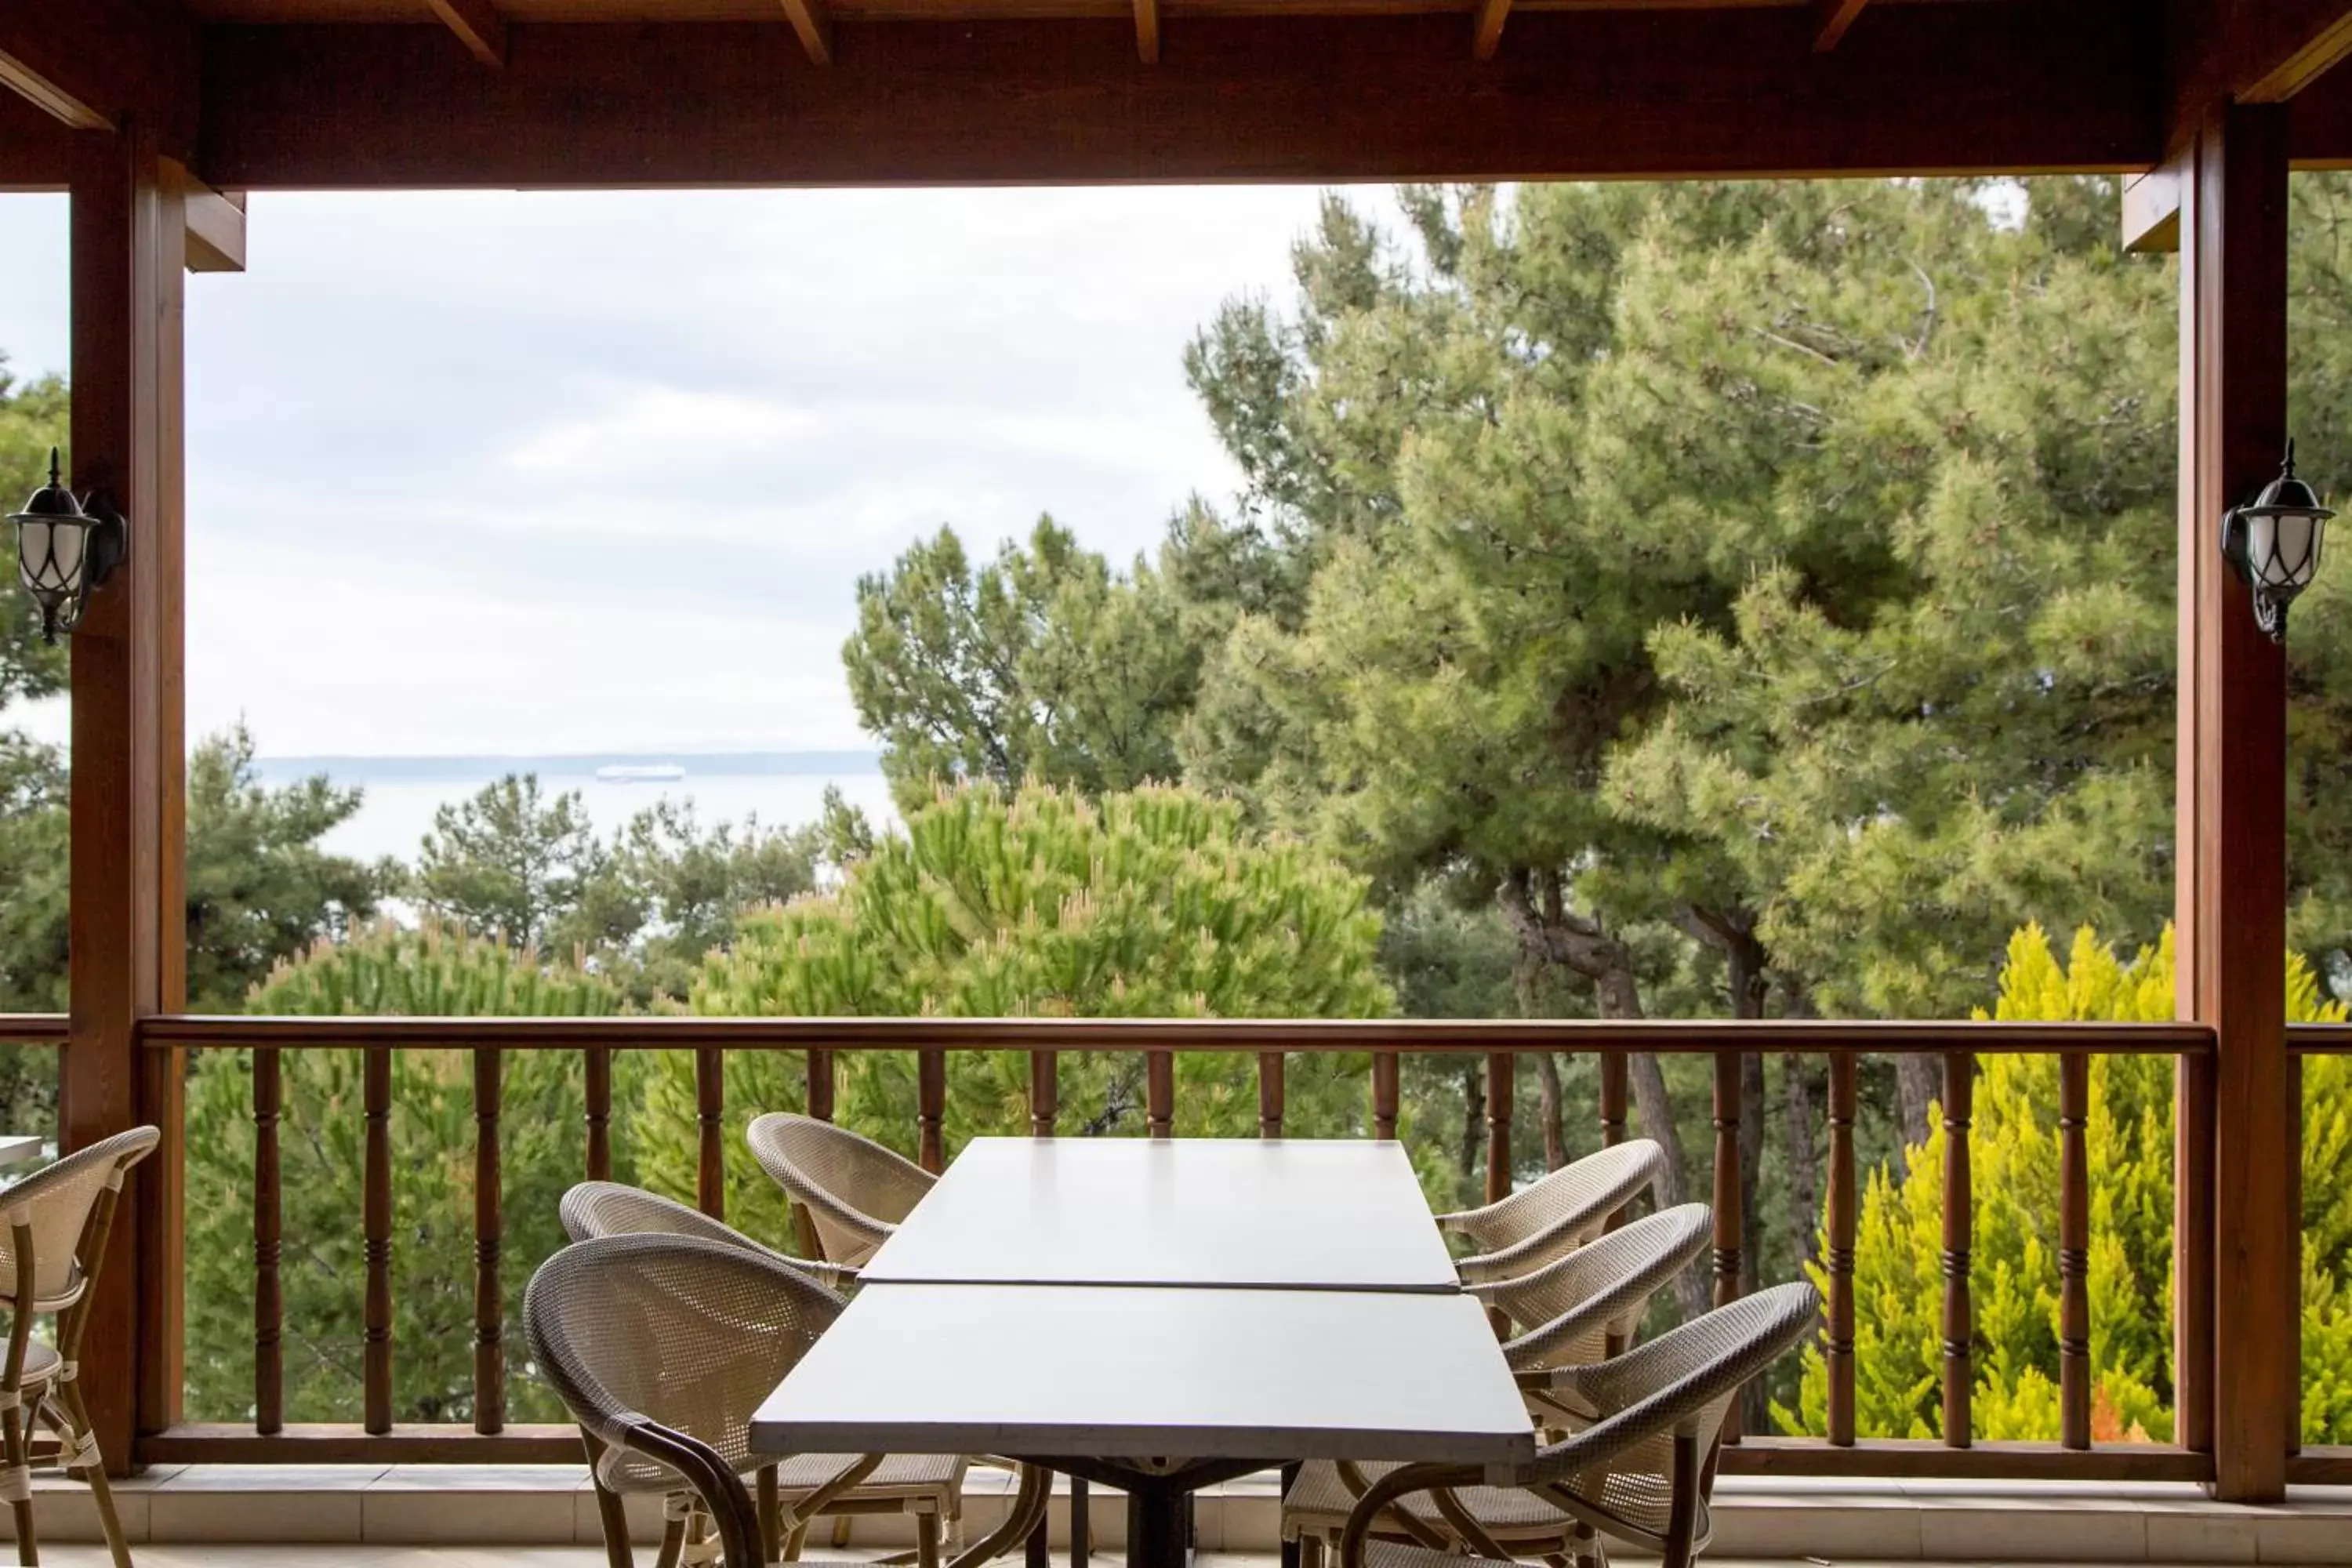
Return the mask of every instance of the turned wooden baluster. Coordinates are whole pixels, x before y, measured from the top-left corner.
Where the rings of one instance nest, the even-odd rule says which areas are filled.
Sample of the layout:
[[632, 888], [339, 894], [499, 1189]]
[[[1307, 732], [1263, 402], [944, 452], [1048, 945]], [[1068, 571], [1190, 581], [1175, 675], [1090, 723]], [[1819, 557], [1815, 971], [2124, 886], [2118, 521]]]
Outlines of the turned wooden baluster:
[[1485, 1199], [1488, 1203], [1498, 1202], [1511, 1192], [1513, 1185], [1511, 1128], [1515, 1087], [1515, 1056], [1508, 1052], [1495, 1052], [1486, 1057], [1486, 1117], [1488, 1134]]
[[1972, 1201], [1969, 1138], [1972, 1117], [1974, 1064], [1972, 1052], [1951, 1052], [1945, 1056], [1943, 1109], [1945, 1136], [1942, 1270], [1944, 1274], [1942, 1426], [1947, 1447], [1966, 1447], [1971, 1446], [1972, 1315], [1969, 1274], [1971, 1265]]
[[704, 1214], [723, 1220], [725, 1209], [723, 1141], [724, 1087], [722, 1049], [712, 1046], [696, 1049], [694, 1068], [698, 1120], [698, 1205]]
[[804, 1062], [806, 1114], [814, 1120], [832, 1122], [835, 1114], [835, 1070], [834, 1051], [823, 1048], [811, 1048], [805, 1054]]
[[1855, 1152], [1853, 1136], [1856, 1104], [1856, 1060], [1851, 1052], [1832, 1053], [1829, 1064], [1829, 1102], [1830, 1161], [1827, 1200], [1825, 1261], [1828, 1278], [1828, 1335], [1825, 1356], [1828, 1377], [1827, 1422], [1829, 1441], [1834, 1446], [1850, 1447], [1854, 1443], [1855, 1390], [1853, 1281], [1857, 1223]]
[[943, 1127], [947, 1084], [946, 1051], [940, 1047], [928, 1047], [918, 1051], [918, 1091], [919, 1163], [925, 1170], [937, 1174], [945, 1168]]
[[254, 1251], [256, 1273], [255, 1314], [255, 1399], [257, 1432], [267, 1436], [282, 1430], [283, 1358], [283, 1299], [280, 1274], [282, 1235], [281, 1163], [279, 1132], [282, 1086], [279, 1056], [276, 1049], [257, 1049], [252, 1052], [253, 1116], [255, 1126]]
[[476, 1142], [475, 1243], [476, 1257], [474, 1389], [475, 1430], [486, 1436], [499, 1433], [504, 1424], [503, 1309], [500, 1276], [502, 1233], [502, 1184], [500, 1156], [500, 1117], [502, 1096], [502, 1052], [494, 1047], [474, 1050]]
[[2062, 1441], [2066, 1447], [2083, 1449], [2091, 1446], [2090, 1316], [2087, 1289], [2089, 1231], [2089, 1201], [2085, 1139], [2088, 1100], [2088, 1058], [2076, 1052], [2059, 1058], [2060, 1087], [2061, 1179], [2058, 1258], [2061, 1284], [2060, 1340]]
[[[1712, 1199], [1713, 1215], [1712, 1303], [1723, 1307], [1739, 1298], [1743, 1239], [1742, 1193], [1739, 1152], [1742, 1053], [1719, 1051], [1715, 1055], [1711, 1113], [1715, 1135]], [[1738, 1444], [1742, 1431], [1740, 1404], [1735, 1399], [1725, 1415], [1722, 1442]]]
[[1146, 1052], [1147, 1079], [1147, 1115], [1149, 1134], [1154, 1138], [1172, 1137], [1174, 1090], [1173, 1053], [1163, 1049]]
[[1600, 1061], [1600, 1122], [1603, 1146], [1613, 1146], [1624, 1142], [1627, 1131], [1628, 1071], [1625, 1057], [1621, 1053], [1612, 1051], [1602, 1055]]
[[606, 1181], [611, 1179], [612, 1050], [608, 1047], [592, 1047], [583, 1051], [585, 1086], [584, 1116], [586, 1148], [586, 1174], [589, 1180]]
[[392, 1101], [392, 1048], [373, 1046], [362, 1051], [364, 1140], [363, 1188], [363, 1257], [365, 1274], [363, 1313], [363, 1413], [365, 1431], [375, 1436], [390, 1432], [393, 1423], [394, 1300], [391, 1279], [392, 1236], [394, 1211], [388, 1125]]
[[1029, 1054], [1030, 1084], [1029, 1094], [1031, 1131], [1034, 1137], [1055, 1137], [1058, 1112], [1058, 1053], [1051, 1050], [1032, 1050]]
[[1266, 1051], [1258, 1054], [1259, 1136], [1263, 1139], [1280, 1139], [1283, 1134], [1286, 1103], [1285, 1057], [1281, 1051]]
[[1393, 1051], [1374, 1051], [1371, 1059], [1371, 1079], [1373, 1137], [1381, 1140], [1392, 1140], [1396, 1137], [1399, 1109], [1399, 1055]]

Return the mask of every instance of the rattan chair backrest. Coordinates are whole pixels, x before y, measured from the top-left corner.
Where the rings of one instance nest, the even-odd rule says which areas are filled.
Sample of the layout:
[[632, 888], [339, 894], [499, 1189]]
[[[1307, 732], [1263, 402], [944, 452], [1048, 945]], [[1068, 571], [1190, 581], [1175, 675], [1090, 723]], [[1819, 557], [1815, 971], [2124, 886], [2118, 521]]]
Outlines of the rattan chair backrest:
[[938, 1178], [878, 1142], [825, 1121], [794, 1113], [775, 1112], [754, 1119], [746, 1138], [761, 1165], [812, 1218], [827, 1260], [839, 1264], [862, 1265], [930, 1189]]
[[87, 1281], [79, 1252], [82, 1237], [100, 1194], [110, 1187], [119, 1189], [129, 1168], [146, 1157], [160, 1143], [160, 1129], [143, 1125], [107, 1138], [68, 1154], [0, 1191], [0, 1299], [14, 1302], [17, 1274], [16, 1230], [19, 1225], [29, 1227], [35, 1268], [35, 1304], [41, 1310], [54, 1310], [77, 1299]]

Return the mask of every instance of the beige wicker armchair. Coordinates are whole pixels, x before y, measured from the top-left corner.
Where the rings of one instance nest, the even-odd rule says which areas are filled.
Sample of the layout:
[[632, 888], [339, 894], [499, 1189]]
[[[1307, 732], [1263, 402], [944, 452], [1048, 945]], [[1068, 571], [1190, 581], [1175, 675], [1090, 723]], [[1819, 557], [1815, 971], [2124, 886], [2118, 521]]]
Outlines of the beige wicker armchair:
[[621, 1234], [660, 1234], [694, 1236], [752, 1250], [807, 1274], [836, 1293], [846, 1292], [857, 1284], [856, 1269], [818, 1259], [794, 1258], [782, 1254], [689, 1205], [646, 1190], [607, 1181], [587, 1181], [573, 1185], [561, 1200], [560, 1214], [565, 1233], [572, 1241]]
[[[746, 1568], [767, 1561], [761, 1520], [740, 1479], [761, 1463], [748, 1444], [751, 1414], [844, 1309], [840, 1297], [771, 1255], [702, 1237], [639, 1233], [579, 1241], [541, 1266], [525, 1294], [525, 1324], [535, 1362], [593, 1444], [595, 1478], [614, 1494], [657, 1493], [686, 1527], [683, 1561]], [[956, 1518], [964, 1465], [961, 1458], [803, 1455], [782, 1460], [784, 1540], [795, 1548], [810, 1520], [845, 1504], [858, 1489], [930, 1500], [914, 1511], [921, 1568], [938, 1568], [943, 1527]], [[955, 1568], [967, 1568], [1007, 1548], [1043, 1510], [1043, 1492], [1026, 1475], [1012, 1520], [957, 1559]]]
[[[0, 1241], [0, 1289], [13, 1313], [5, 1367], [0, 1369], [0, 1446], [5, 1446], [0, 1490], [11, 1505], [20, 1563], [38, 1562], [30, 1487], [30, 1444], [37, 1426], [54, 1435], [59, 1468], [80, 1471], [90, 1488], [110, 1558], [117, 1568], [129, 1568], [131, 1562], [77, 1376], [87, 1320], [125, 1173], [157, 1147], [161, 1131], [149, 1125], [114, 1135], [64, 1157], [0, 1192], [6, 1235]], [[58, 1313], [54, 1344], [38, 1344], [30, 1337], [37, 1315]]]
[[1457, 1261], [1458, 1273], [1465, 1285], [1486, 1283], [1528, 1273], [1569, 1252], [1601, 1232], [1613, 1215], [1650, 1188], [1663, 1164], [1663, 1152], [1654, 1141], [1640, 1139], [1611, 1146], [1551, 1173], [1537, 1182], [1482, 1208], [1437, 1216], [1441, 1229], [1466, 1237], [1483, 1250]]
[[[1579, 1424], [1580, 1410], [1553, 1386], [1559, 1369], [1598, 1362], [1630, 1339], [1653, 1296], [1701, 1252], [1711, 1229], [1711, 1213], [1705, 1205], [1688, 1204], [1636, 1220], [1524, 1279], [1472, 1289], [1528, 1327], [1502, 1347], [1539, 1426], [1560, 1429]], [[1590, 1548], [1590, 1528], [1574, 1515], [1528, 1491], [1478, 1486], [1461, 1489], [1454, 1499], [1486, 1533], [1517, 1549], [1547, 1555], [1584, 1554]], [[1304, 1465], [1285, 1495], [1284, 1538], [1323, 1548], [1336, 1545], [1359, 1499], [1397, 1465], [1349, 1465], [1318, 1462]], [[1430, 1537], [1460, 1540], [1434, 1502], [1402, 1503]]]
[[[1519, 1468], [1510, 1483], [1521, 1495], [1572, 1516], [1603, 1534], [1659, 1553], [1662, 1568], [1688, 1568], [1712, 1534], [1706, 1504], [1713, 1480], [1715, 1447], [1727, 1410], [1740, 1389], [1816, 1326], [1821, 1300], [1810, 1284], [1795, 1283], [1772, 1288], [1714, 1310], [1612, 1361], [1555, 1373], [1554, 1390], [1579, 1409], [1584, 1425]], [[1476, 1467], [1414, 1463], [1374, 1480], [1351, 1512], [1340, 1539], [1340, 1568], [1493, 1568], [1515, 1562], [1512, 1547], [1478, 1523], [1464, 1500], [1486, 1478]], [[1448, 1527], [1444, 1535], [1429, 1530], [1401, 1502], [1426, 1495]], [[1461, 1542], [1470, 1556], [1449, 1554], [1449, 1536]]]
[[761, 1166], [811, 1223], [818, 1248], [828, 1261], [853, 1268], [866, 1263], [937, 1181], [936, 1177], [877, 1142], [824, 1121], [794, 1113], [774, 1112], [754, 1119], [746, 1133], [751, 1148]]

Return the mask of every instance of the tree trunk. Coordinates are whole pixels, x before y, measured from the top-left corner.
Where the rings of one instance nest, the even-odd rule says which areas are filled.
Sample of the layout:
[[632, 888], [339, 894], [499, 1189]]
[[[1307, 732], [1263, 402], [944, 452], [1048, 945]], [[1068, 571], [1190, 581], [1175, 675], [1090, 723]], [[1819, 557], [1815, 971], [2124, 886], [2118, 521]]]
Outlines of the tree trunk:
[[1904, 1055], [1896, 1058], [1897, 1092], [1899, 1119], [1898, 1142], [1906, 1144], [1925, 1144], [1929, 1133], [1932, 1104], [1942, 1094], [1937, 1059], [1925, 1055]]
[[1462, 1069], [1465, 1099], [1465, 1115], [1458, 1154], [1458, 1164], [1465, 1182], [1475, 1178], [1479, 1169], [1484, 1148], [1485, 1098], [1484, 1093], [1483, 1063], [1475, 1057], [1465, 1057]]
[[1794, 1255], [1807, 1263], [1819, 1263], [1819, 1183], [1808, 1059], [1794, 1056], [1785, 1058], [1783, 1111], [1789, 1173], [1789, 1219]]

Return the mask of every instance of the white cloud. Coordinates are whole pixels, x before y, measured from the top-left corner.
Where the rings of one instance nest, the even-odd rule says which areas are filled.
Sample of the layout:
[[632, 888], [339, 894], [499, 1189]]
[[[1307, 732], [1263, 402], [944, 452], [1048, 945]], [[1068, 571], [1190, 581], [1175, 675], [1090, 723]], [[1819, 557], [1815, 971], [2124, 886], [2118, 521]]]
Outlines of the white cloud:
[[[837, 653], [853, 623], [853, 581], [946, 522], [984, 551], [1048, 510], [1118, 561], [1150, 544], [1187, 492], [1227, 493], [1236, 478], [1181, 378], [1182, 345], [1229, 295], [1286, 290], [1289, 246], [1314, 220], [1313, 190], [1255, 189], [257, 195], [247, 273], [189, 280], [190, 728], [199, 733], [245, 714], [267, 752], [533, 751], [857, 744]], [[0, 196], [0, 342], [21, 371], [64, 367], [63, 203]]]

